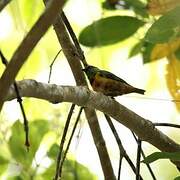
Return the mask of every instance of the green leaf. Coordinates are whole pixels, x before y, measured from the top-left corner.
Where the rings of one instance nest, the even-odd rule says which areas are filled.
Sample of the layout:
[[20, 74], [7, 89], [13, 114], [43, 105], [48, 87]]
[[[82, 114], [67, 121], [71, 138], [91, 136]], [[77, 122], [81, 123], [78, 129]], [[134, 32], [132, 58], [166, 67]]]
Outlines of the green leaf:
[[25, 144], [24, 146], [25, 139], [25, 135], [24, 128], [23, 124], [19, 121], [16, 121], [12, 127], [12, 134], [9, 140], [8, 145], [9, 143], [9, 148], [13, 158], [18, 162], [23, 164], [26, 168], [30, 167], [33, 159], [38, 148], [43, 137], [48, 130], [48, 122], [44, 120], [38, 120], [30, 123], [29, 124], [29, 132], [30, 146], [29, 153], [26, 149]]
[[155, 44], [147, 42], [144, 42], [142, 50], [143, 60], [144, 65], [145, 63], [149, 63], [151, 59], [151, 54], [153, 49], [155, 45]]
[[180, 159], [180, 152], [176, 152], [172, 153], [168, 152], [157, 152], [153, 153], [145, 158], [142, 162], [146, 163], [147, 164], [151, 163], [159, 159], [168, 159], [176, 161], [179, 161]]
[[8, 180], [22, 180], [24, 179], [20, 176], [12, 176], [14, 177], [9, 177]]
[[30, 150], [33, 149], [31, 150], [35, 153], [38, 149], [42, 139], [43, 139], [44, 135], [49, 131], [49, 124], [47, 120], [35, 120], [37, 121], [33, 121], [32, 124], [31, 122], [29, 126], [30, 130], [30, 144], [33, 146], [30, 146]]
[[178, 60], [180, 60], [180, 48], [175, 51], [175, 55]]
[[104, 1], [100, 3], [102, 3], [102, 7], [103, 9], [112, 10], [120, 10], [124, 9], [125, 10], [131, 10], [131, 11], [133, 10], [136, 14], [141, 16], [145, 18], [147, 18], [149, 16], [146, 9], [146, 4], [139, 0], [132, 0], [118, 1], [118, 0], [116, 1], [112, 0], [112, 3], [110, 0], [108, 1]]
[[[46, 171], [42, 173], [44, 174], [41, 174], [42, 179], [52, 179], [54, 177], [56, 168], [56, 164], [54, 162], [52, 165], [45, 170]], [[40, 178], [39, 177], [39, 179], [40, 179]]]
[[103, 9], [112, 10], [116, 10], [116, 6], [115, 8], [116, 4], [117, 3], [114, 3], [110, 4], [109, 1], [105, 1], [103, 2], [102, 3], [102, 7]]
[[143, 44], [143, 42], [141, 41], [137, 43], [132, 47], [132, 48], [129, 54], [129, 58], [130, 58], [136, 55], [141, 52]]
[[138, 29], [140, 27], [144, 24], [144, 22], [134, 17], [126, 16], [113, 16], [105, 18], [104, 18], [97, 21], [88, 26], [80, 33], [79, 38], [80, 43], [86, 46], [92, 47], [97, 46], [109, 45], [123, 40], [129, 37], [135, 33]]
[[0, 154], [0, 165], [7, 164], [9, 161], [2, 156]]
[[139, 0], [125, 0], [125, 1], [137, 15], [139, 15], [145, 18], [149, 17], [148, 16], [148, 14], [146, 8], [146, 4]]
[[180, 180], [180, 176], [179, 176], [174, 179], [175, 180]]
[[0, 155], [0, 174], [1, 174], [6, 170], [8, 166], [9, 160], [5, 159], [4, 157]]
[[59, 151], [59, 145], [55, 144], [53, 144], [50, 149], [47, 153], [47, 154], [50, 158], [55, 159], [56, 158]]
[[22, 16], [26, 23], [26, 26], [32, 26], [41, 14], [43, 9], [44, 8], [42, 3], [40, 1], [32, 0], [30, 1], [22, 1], [22, 3], [18, 3], [22, 6], [20, 7], [22, 15]]
[[162, 16], [153, 24], [152, 25], [147, 32], [145, 36], [145, 40], [154, 43], [164, 43], [169, 42], [169, 41], [174, 39], [180, 37], [180, 19], [179, 21], [180, 13], [180, 6], [179, 6], [174, 9], [168, 12], [164, 15]]

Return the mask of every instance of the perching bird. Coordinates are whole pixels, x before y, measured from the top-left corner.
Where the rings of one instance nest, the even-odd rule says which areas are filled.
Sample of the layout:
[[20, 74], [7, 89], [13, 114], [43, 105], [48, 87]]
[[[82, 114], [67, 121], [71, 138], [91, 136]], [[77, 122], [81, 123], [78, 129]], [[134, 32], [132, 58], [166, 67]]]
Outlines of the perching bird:
[[145, 92], [145, 90], [136, 88], [128, 84], [127, 82], [120, 78], [110, 72], [104, 70], [100, 70], [99, 68], [92, 66], [87, 66], [83, 71], [85, 72], [87, 76], [94, 91], [100, 92], [104, 94], [105, 95], [113, 97], [125, 94], [131, 93], [135, 93], [144, 94]]

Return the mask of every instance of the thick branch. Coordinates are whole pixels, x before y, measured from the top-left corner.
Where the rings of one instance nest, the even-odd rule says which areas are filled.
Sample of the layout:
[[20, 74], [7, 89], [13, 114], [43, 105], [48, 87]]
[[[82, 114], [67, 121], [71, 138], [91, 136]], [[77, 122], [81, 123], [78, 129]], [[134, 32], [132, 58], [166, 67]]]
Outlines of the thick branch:
[[[53, 84], [47, 84], [38, 82], [34, 80], [24, 80], [18, 82], [18, 86], [22, 97], [33, 97], [41, 99], [47, 100], [54, 103], [63, 102], [69, 102], [74, 103], [80, 106], [83, 106], [99, 110], [112, 117], [119, 122], [131, 130], [136, 133], [136, 134], [141, 140], [146, 141], [153, 145], [162, 151], [171, 152], [175, 152], [180, 151], [180, 145], [176, 143], [171, 139], [156, 128], [154, 126], [151, 121], [145, 119], [141, 117], [132, 111], [128, 109], [114, 100], [102, 94], [94, 92], [89, 90], [83, 86], [60, 86]], [[5, 100], [11, 100], [17, 97], [16, 96], [13, 85], [11, 87]], [[179, 167], [180, 167], [180, 163], [176, 163]]]
[[45, 33], [49, 27], [54, 21], [57, 16], [58, 13], [61, 9], [65, 1], [66, 0], [52, 0], [48, 3], [47, 7], [44, 12], [39, 18], [36, 23], [29, 32], [24, 39], [14, 54], [12, 58], [2, 76], [0, 80], [0, 110], [1, 110], [4, 100], [4, 98], [11, 84], [13, 83], [16, 76], [19, 71], [24, 63], [25, 62], [35, 46], [41, 38]]

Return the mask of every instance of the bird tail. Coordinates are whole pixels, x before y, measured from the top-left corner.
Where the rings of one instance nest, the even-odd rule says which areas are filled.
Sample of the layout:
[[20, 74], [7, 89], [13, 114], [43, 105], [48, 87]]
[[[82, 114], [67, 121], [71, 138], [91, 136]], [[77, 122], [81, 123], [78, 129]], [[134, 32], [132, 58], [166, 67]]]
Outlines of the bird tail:
[[144, 94], [145, 92], [145, 90], [137, 88], [134, 88], [134, 92], [141, 94]]

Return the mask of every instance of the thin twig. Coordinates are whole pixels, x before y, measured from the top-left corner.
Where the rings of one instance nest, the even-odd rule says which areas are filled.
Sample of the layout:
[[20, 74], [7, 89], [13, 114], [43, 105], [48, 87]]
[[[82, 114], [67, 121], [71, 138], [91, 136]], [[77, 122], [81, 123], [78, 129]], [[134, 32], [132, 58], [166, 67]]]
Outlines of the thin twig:
[[[136, 174], [136, 168], [131, 160], [127, 154], [124, 148], [117, 132], [113, 124], [111, 119], [108, 115], [104, 114], [107, 121], [110, 127], [115, 138], [119, 148], [120, 154], [119, 166], [118, 175], [118, 180], [120, 179], [120, 175], [121, 167], [120, 168], [122, 161], [121, 163], [123, 156], [129, 164], [134, 173]], [[142, 177], [141, 178], [142, 180]]]
[[137, 155], [136, 168], [137, 172], [136, 173], [136, 180], [140, 180], [140, 168], [141, 154], [141, 141], [142, 140], [138, 139], [138, 144], [137, 142], [138, 146], [137, 151]]
[[81, 48], [77, 38], [76, 37], [76, 36], [66, 16], [64, 12], [62, 10], [61, 16], [63, 21], [66, 26], [67, 29], [73, 41], [78, 53], [78, 55], [84, 66], [85, 67], [89, 66], [88, 65], [88, 64], [85, 58], [83, 50]]
[[180, 128], [180, 125], [176, 124], [168, 123], [152, 123], [156, 126], [162, 126], [169, 127]]
[[[25, 112], [22, 102], [22, 99], [19, 92], [18, 87], [16, 82], [13, 83], [15, 91], [17, 98], [18, 104], [19, 102], [20, 107], [23, 117], [24, 123], [25, 139], [25, 145], [28, 151], [29, 149], [30, 144], [29, 141], [29, 131], [28, 122]], [[3, 64], [7, 67], [8, 63], [7, 59], [6, 59], [1, 50], [0, 51], [0, 56]]]
[[121, 152], [118, 154], [120, 154], [119, 161], [118, 176], [117, 180], [120, 180], [121, 171], [122, 163], [123, 156]]
[[50, 83], [50, 80], [52, 72], [52, 68], [54, 64], [55, 61], [62, 50], [63, 49], [59, 50], [55, 57], [54, 58], [51, 64], [50, 65], [50, 70], [49, 74], [48, 83]]
[[68, 115], [65, 125], [63, 132], [63, 133], [60, 143], [59, 150], [57, 158], [56, 170], [55, 177], [55, 178], [53, 179], [58, 180], [59, 175], [60, 163], [62, 156], [63, 148], [65, 141], [65, 140], [69, 126], [70, 122], [73, 112], [74, 108], [75, 108], [75, 104], [72, 104], [69, 112]]
[[[156, 178], [152, 170], [152, 169], [149, 164], [146, 164], [147, 167], [153, 179], [154, 180], [156, 180]], [[143, 157], [144, 160], [146, 157], [144, 152], [142, 148], [141, 149], [141, 153]], [[131, 131], [135, 140], [136, 140], [137, 143], [138, 141], [138, 140], [134, 133]]]
[[124, 147], [122, 145], [121, 141], [115, 128], [112, 122], [110, 117], [105, 114], [104, 114], [107, 121], [115, 138], [118, 145], [120, 154], [119, 161], [118, 176], [118, 180], [120, 180], [121, 169], [122, 161], [123, 157], [125, 157], [125, 152], [126, 154]]
[[73, 137], [78, 123], [83, 109], [83, 107], [80, 108], [80, 109], [76, 120], [72, 131], [71, 134], [71, 135], [68, 142], [67, 146], [63, 154], [63, 156], [60, 163], [59, 172], [59, 177], [61, 178], [63, 164], [66, 157], [68, 151]]

